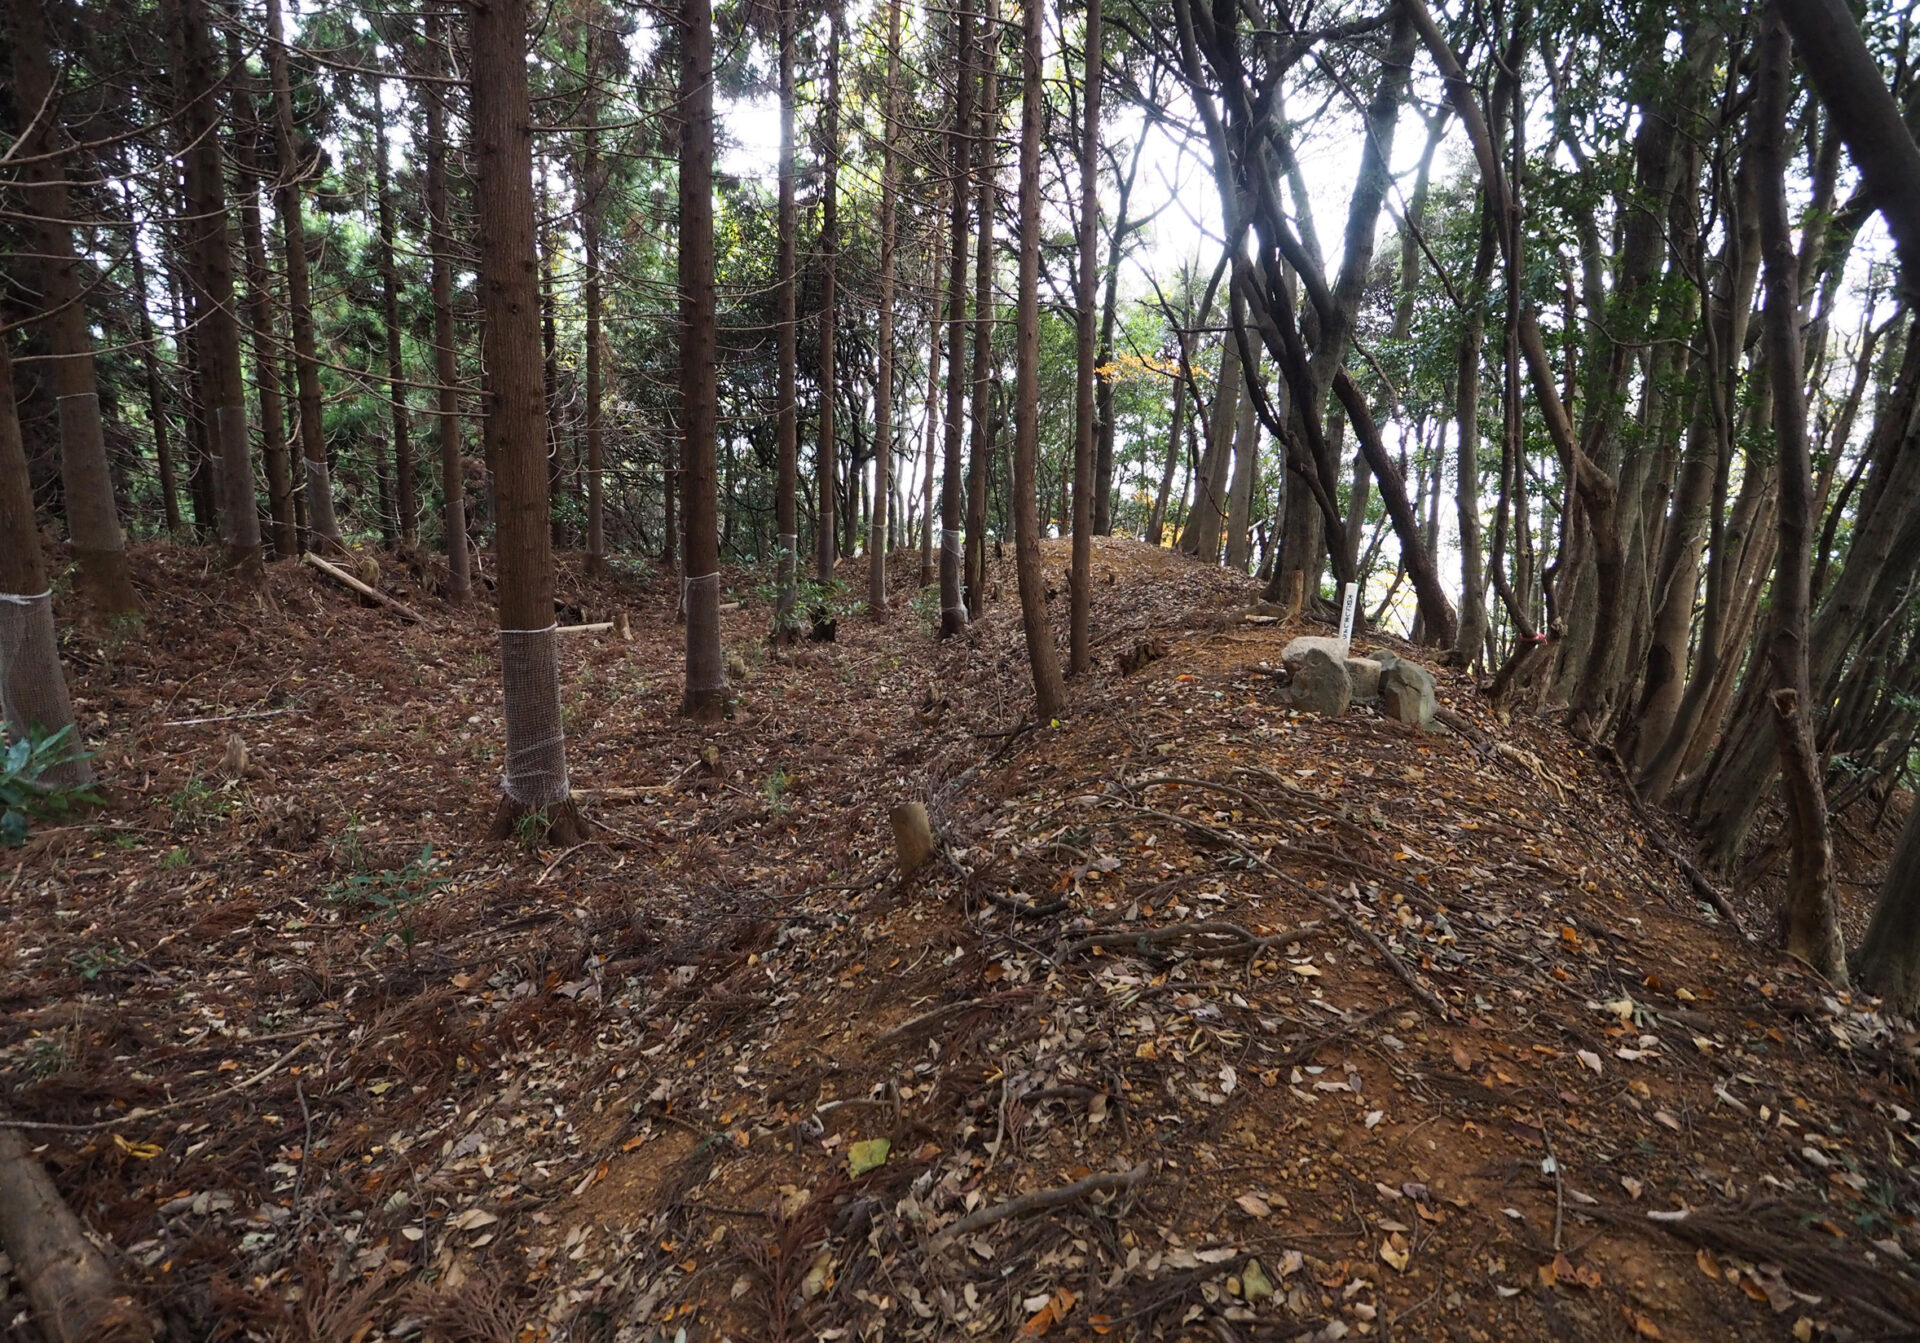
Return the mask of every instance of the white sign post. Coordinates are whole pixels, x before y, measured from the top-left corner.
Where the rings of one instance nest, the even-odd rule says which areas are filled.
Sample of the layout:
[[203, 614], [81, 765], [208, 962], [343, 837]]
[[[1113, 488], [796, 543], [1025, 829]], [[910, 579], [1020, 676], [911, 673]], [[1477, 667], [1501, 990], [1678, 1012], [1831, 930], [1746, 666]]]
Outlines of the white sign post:
[[1351, 640], [1357, 597], [1357, 584], [1352, 582], [1342, 583], [1342, 610], [1340, 626], [1340, 637], [1344, 654], [1350, 652]]

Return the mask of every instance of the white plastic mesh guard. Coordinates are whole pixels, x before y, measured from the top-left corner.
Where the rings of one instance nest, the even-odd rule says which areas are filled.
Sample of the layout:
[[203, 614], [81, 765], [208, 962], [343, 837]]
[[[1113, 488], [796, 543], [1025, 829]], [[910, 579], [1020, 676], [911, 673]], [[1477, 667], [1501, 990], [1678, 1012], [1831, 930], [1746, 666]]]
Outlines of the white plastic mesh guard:
[[[50, 591], [34, 595], [0, 594], [0, 697], [9, 738], [25, 739], [34, 728], [46, 734], [72, 724], [72, 710], [58, 653]], [[43, 775], [46, 782], [65, 787], [83, 786], [94, 781], [91, 766], [83, 759], [60, 764]]]
[[560, 702], [557, 656], [557, 627], [551, 625], [538, 631], [501, 630], [503, 703], [506, 726], [506, 765], [502, 789], [515, 802], [531, 809], [564, 803], [570, 795]]
[[[943, 554], [956, 557], [956, 564], [963, 555], [961, 529], [943, 528], [941, 532], [941, 547]], [[969, 620], [969, 614], [964, 604], [942, 605], [942, 617], [950, 615], [955, 617], [959, 623], [966, 624]]]

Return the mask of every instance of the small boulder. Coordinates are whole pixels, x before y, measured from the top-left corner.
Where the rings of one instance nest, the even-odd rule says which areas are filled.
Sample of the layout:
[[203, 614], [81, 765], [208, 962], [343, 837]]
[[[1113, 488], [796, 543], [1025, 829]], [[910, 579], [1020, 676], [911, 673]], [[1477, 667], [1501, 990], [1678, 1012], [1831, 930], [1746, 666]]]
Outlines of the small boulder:
[[1396, 659], [1382, 671], [1380, 682], [1381, 707], [1389, 718], [1426, 727], [1432, 720], [1436, 704], [1433, 678], [1425, 668], [1417, 664]]
[[1378, 697], [1383, 669], [1380, 663], [1370, 658], [1349, 656], [1343, 660], [1351, 686], [1352, 699], [1369, 701]]
[[1294, 707], [1328, 717], [1338, 717], [1346, 713], [1352, 698], [1352, 688], [1343, 659], [1319, 648], [1310, 648], [1287, 662], [1291, 674], [1290, 697]]
[[1282, 663], [1291, 669], [1297, 660], [1312, 650], [1320, 651], [1337, 661], [1344, 659], [1349, 650], [1337, 636], [1298, 636], [1291, 640], [1282, 651]]

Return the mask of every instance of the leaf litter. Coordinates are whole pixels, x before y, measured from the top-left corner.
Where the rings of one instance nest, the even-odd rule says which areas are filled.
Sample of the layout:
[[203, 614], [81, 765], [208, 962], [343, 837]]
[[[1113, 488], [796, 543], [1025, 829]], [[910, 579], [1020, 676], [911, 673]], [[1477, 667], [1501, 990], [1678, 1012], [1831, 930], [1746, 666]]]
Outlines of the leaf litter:
[[[76, 705], [113, 789], [108, 812], [37, 836], [10, 864], [0, 1058], [10, 1101], [77, 1209], [125, 1252], [127, 1275], [181, 1322], [264, 1339], [323, 1318], [352, 1338], [1619, 1338], [1873, 1337], [1918, 1314], [1911, 1048], [1889, 1021], [1730, 934], [1643, 833], [1608, 769], [1541, 724], [1495, 725], [1462, 677], [1440, 672], [1442, 698], [1472, 731], [1421, 733], [1359, 709], [1335, 722], [1295, 714], [1277, 691], [1279, 650], [1299, 627], [1240, 622], [1251, 584], [1124, 541], [1096, 547], [1098, 662], [1057, 726], [1029, 724], [1018, 614], [1004, 601], [962, 639], [939, 646], [899, 595], [890, 623], [842, 622], [839, 643], [768, 657], [754, 601], [724, 617], [741, 703], [717, 730], [679, 723], [670, 584], [563, 573], [570, 614], [633, 611], [634, 639], [569, 642], [563, 679], [572, 767], [595, 833], [565, 852], [481, 843], [501, 734], [493, 633], [478, 611], [415, 630], [279, 569], [255, 618], [184, 550], [145, 554], [149, 635], [136, 645], [72, 627]], [[942, 852], [909, 882], [892, 873], [886, 810], [903, 797], [927, 802]], [[218, 776], [228, 722], [173, 724], [243, 713], [250, 772]]]

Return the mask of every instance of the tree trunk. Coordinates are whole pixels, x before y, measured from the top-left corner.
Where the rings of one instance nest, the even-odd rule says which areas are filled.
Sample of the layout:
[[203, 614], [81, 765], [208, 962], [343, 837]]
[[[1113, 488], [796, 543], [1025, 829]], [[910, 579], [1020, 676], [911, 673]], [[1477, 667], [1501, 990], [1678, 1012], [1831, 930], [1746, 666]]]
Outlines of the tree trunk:
[[868, 548], [869, 576], [868, 613], [877, 620], [885, 617], [888, 608], [887, 565], [889, 542], [888, 513], [892, 498], [894, 343], [894, 289], [896, 258], [896, 217], [897, 167], [895, 145], [899, 115], [899, 53], [901, 22], [901, 0], [887, 0], [887, 53], [880, 232], [880, 268], [878, 314], [873, 503]]
[[[441, 478], [444, 501], [444, 544], [449, 568], [448, 599], [463, 604], [471, 594], [471, 583], [458, 400], [457, 341], [453, 317], [452, 241], [446, 167], [447, 148], [446, 111], [447, 86], [435, 84], [425, 88], [427, 192], [429, 247], [432, 255], [431, 280], [434, 321]], [[443, 13], [437, 4], [427, 11], [426, 37], [432, 74], [443, 77], [447, 69]]]
[[1456, 666], [1471, 667], [1484, 662], [1483, 647], [1489, 630], [1480, 495], [1480, 442], [1479, 403], [1486, 299], [1495, 251], [1494, 216], [1484, 190], [1477, 205], [1480, 228], [1468, 308], [1457, 348], [1454, 412], [1456, 425], [1456, 508], [1461, 556], [1461, 592], [1459, 632], [1456, 639], [1453, 660]]
[[1000, 45], [998, 0], [985, 0], [981, 59], [978, 152], [976, 163], [977, 210], [971, 402], [970, 460], [967, 475], [967, 505], [963, 591], [970, 620], [984, 612], [988, 483], [992, 472], [993, 426], [990, 405], [995, 313], [994, 280], [994, 240], [999, 127], [998, 68]]
[[[584, 275], [587, 514], [586, 571], [591, 577], [605, 573], [606, 566], [604, 471], [602, 292], [601, 250], [603, 177], [599, 153], [599, 102], [597, 94], [586, 105], [580, 211], [586, 271]], [[591, 84], [599, 78], [596, 59], [598, 32], [590, 29], [587, 77]]]
[[[1174, 397], [1166, 455], [1163, 471], [1148, 522], [1146, 537], [1148, 544], [1157, 547], [1163, 545], [1171, 485], [1176, 469], [1187, 416], [1187, 383], [1190, 376], [1182, 357], [1182, 366], [1174, 378]], [[1179, 352], [1184, 356], [1185, 341], [1182, 337]]]
[[376, 133], [375, 146], [376, 192], [378, 199], [379, 264], [382, 283], [387, 371], [389, 380], [395, 496], [399, 540], [410, 547], [417, 539], [417, 507], [402, 349], [398, 280], [394, 252], [394, 229], [382, 93], [385, 80], [376, 77], [372, 82]]
[[[712, 81], [714, 68], [711, 0], [682, 0], [683, 43], [679, 113], [680, 158], [679, 197], [680, 384], [685, 534], [686, 680], [681, 713], [699, 722], [718, 722], [727, 713], [728, 695], [719, 621], [720, 589], [715, 463], [717, 427], [717, 350], [713, 207], [714, 114]], [[832, 529], [823, 527], [830, 572]], [[831, 415], [831, 378], [828, 374], [826, 415]], [[838, 19], [834, 18], [834, 40], [837, 47]]]
[[1069, 674], [1081, 675], [1091, 668], [1091, 542], [1094, 526], [1093, 505], [1096, 440], [1095, 409], [1097, 245], [1098, 241], [1101, 63], [1102, 59], [1101, 0], [1087, 0], [1084, 31], [1083, 132], [1080, 148], [1080, 208], [1076, 297], [1077, 317], [1073, 511], [1073, 532], [1070, 573]]
[[189, 147], [185, 155], [188, 210], [182, 221], [196, 293], [203, 386], [207, 393], [206, 422], [212, 456], [219, 464], [221, 526], [228, 564], [252, 582], [260, 579], [260, 535], [249, 444], [222, 159], [215, 123], [218, 86], [202, 0], [170, 0], [181, 136]]
[[504, 793], [493, 831], [502, 839], [530, 822], [540, 836], [573, 841], [581, 829], [570, 795], [559, 690], [545, 451], [546, 442], [533, 188], [533, 156], [526, 53], [526, 0], [487, 0], [472, 11], [471, 97], [488, 399], [485, 429], [494, 476], [498, 594], [507, 744]]
[[965, 329], [968, 207], [965, 183], [970, 157], [973, 103], [973, 13], [971, 0], [961, 0], [953, 12], [957, 90], [949, 141], [950, 198], [946, 423], [941, 505], [940, 604], [940, 635], [942, 639], [964, 632], [968, 617], [962, 587], [962, 544], [964, 517], [962, 444], [965, 385]]
[[[16, 741], [73, 729], [72, 709], [58, 651], [49, 580], [35, 516], [29, 472], [17, 416], [10, 358], [5, 340], [0, 340], [0, 535], [10, 539], [0, 550], [0, 702], [9, 739]], [[74, 788], [92, 782], [92, 768], [83, 758], [56, 765], [44, 776], [49, 782]]]
[[1013, 500], [1016, 572], [1024, 629], [1035, 692], [1035, 716], [1044, 725], [1064, 707], [1064, 688], [1049, 616], [1039, 548], [1039, 517], [1037, 509], [1037, 459], [1039, 432], [1039, 305], [1038, 282], [1041, 220], [1040, 163], [1045, 91], [1042, 83], [1044, 6], [1028, 3], [1024, 11], [1022, 128], [1019, 159], [1019, 243]]
[[[146, 272], [141, 251], [140, 228], [133, 211], [130, 189], [127, 196], [130, 227], [129, 253], [132, 270], [132, 288], [138, 311], [142, 362], [149, 415], [153, 433], [157, 475], [161, 491], [163, 515], [167, 532], [176, 536], [182, 528], [176, 472], [166, 404], [159, 375], [155, 333], [149, 306]], [[270, 370], [262, 375], [271, 379]]]
[[[296, 145], [287, 49], [282, 32], [280, 0], [266, 0], [268, 63], [273, 86], [278, 170], [277, 204], [282, 228], [289, 310], [297, 376], [300, 439], [304, 463], [308, 515], [311, 532], [336, 551], [345, 551], [332, 499], [329, 460], [325, 438], [302, 203], [301, 183], [312, 157]], [[176, 0], [180, 3], [194, 3], [198, 0]]]
[[1258, 453], [1261, 430], [1252, 396], [1243, 397], [1235, 428], [1234, 447], [1234, 463], [1229, 485], [1224, 561], [1227, 568], [1242, 574], [1248, 572], [1250, 557], [1250, 532], [1252, 496], [1258, 472]]
[[826, 98], [822, 111], [825, 156], [821, 228], [818, 241], [821, 269], [821, 311], [819, 335], [819, 418], [815, 470], [819, 504], [816, 537], [816, 577], [824, 584], [833, 578], [836, 562], [835, 514], [838, 468], [836, 437], [838, 372], [836, 347], [837, 323], [838, 178], [841, 158], [839, 141], [841, 0], [830, 0]]
[[[241, 194], [240, 213], [247, 282], [246, 314], [251, 338], [267, 476], [273, 552], [277, 558], [296, 558], [299, 549], [287, 448], [285, 411], [278, 375], [272, 288], [258, 196], [263, 184], [255, 150], [259, 129], [252, 92], [235, 90], [236, 108], [244, 95], [248, 109], [246, 123], [235, 137]], [[229, 59], [235, 71], [244, 69], [237, 33], [228, 32]]]
[[[93, 352], [69, 214], [68, 163], [62, 152], [59, 107], [40, 0], [6, 0], [6, 19], [13, 38], [14, 103], [20, 119], [36, 118], [27, 134], [13, 144], [12, 155], [24, 157], [18, 185], [27, 216], [31, 250], [38, 253], [39, 321], [44, 322], [50, 355], [50, 381], [58, 410], [61, 480], [70, 540], [78, 567], [78, 586], [91, 610], [103, 617], [140, 616], [141, 607], [131, 581], [105, 447]], [[243, 563], [248, 556], [234, 549], [229, 559]], [[258, 563], [257, 523], [251, 561]]]
[[1887, 869], [1877, 903], [1857, 956], [1860, 982], [1869, 991], [1885, 997], [1888, 1011], [1910, 1017], [1920, 1010], [1920, 802], [1913, 802]]
[[941, 341], [941, 290], [946, 232], [939, 226], [938, 197], [931, 213], [934, 220], [932, 260], [928, 273], [930, 299], [928, 307], [929, 334], [928, 383], [925, 406], [923, 451], [924, 467], [921, 482], [922, 521], [918, 586], [924, 588], [934, 584], [936, 577], [933, 544], [933, 485], [936, 457], [936, 443], [940, 441]]
[[798, 455], [796, 250], [797, 218], [795, 194], [795, 0], [778, 0], [780, 131], [776, 257], [776, 341], [777, 345], [776, 422], [777, 477], [775, 502], [777, 538], [776, 598], [771, 637], [776, 644], [789, 644], [797, 639]]
[[1234, 333], [1245, 319], [1245, 304], [1238, 286], [1234, 287], [1229, 307], [1229, 326], [1221, 342], [1220, 362], [1204, 454], [1194, 478], [1195, 497], [1180, 537], [1179, 549], [1212, 565], [1219, 561], [1221, 532], [1225, 517], [1233, 435], [1240, 401], [1247, 395], [1241, 365], [1241, 346]]

